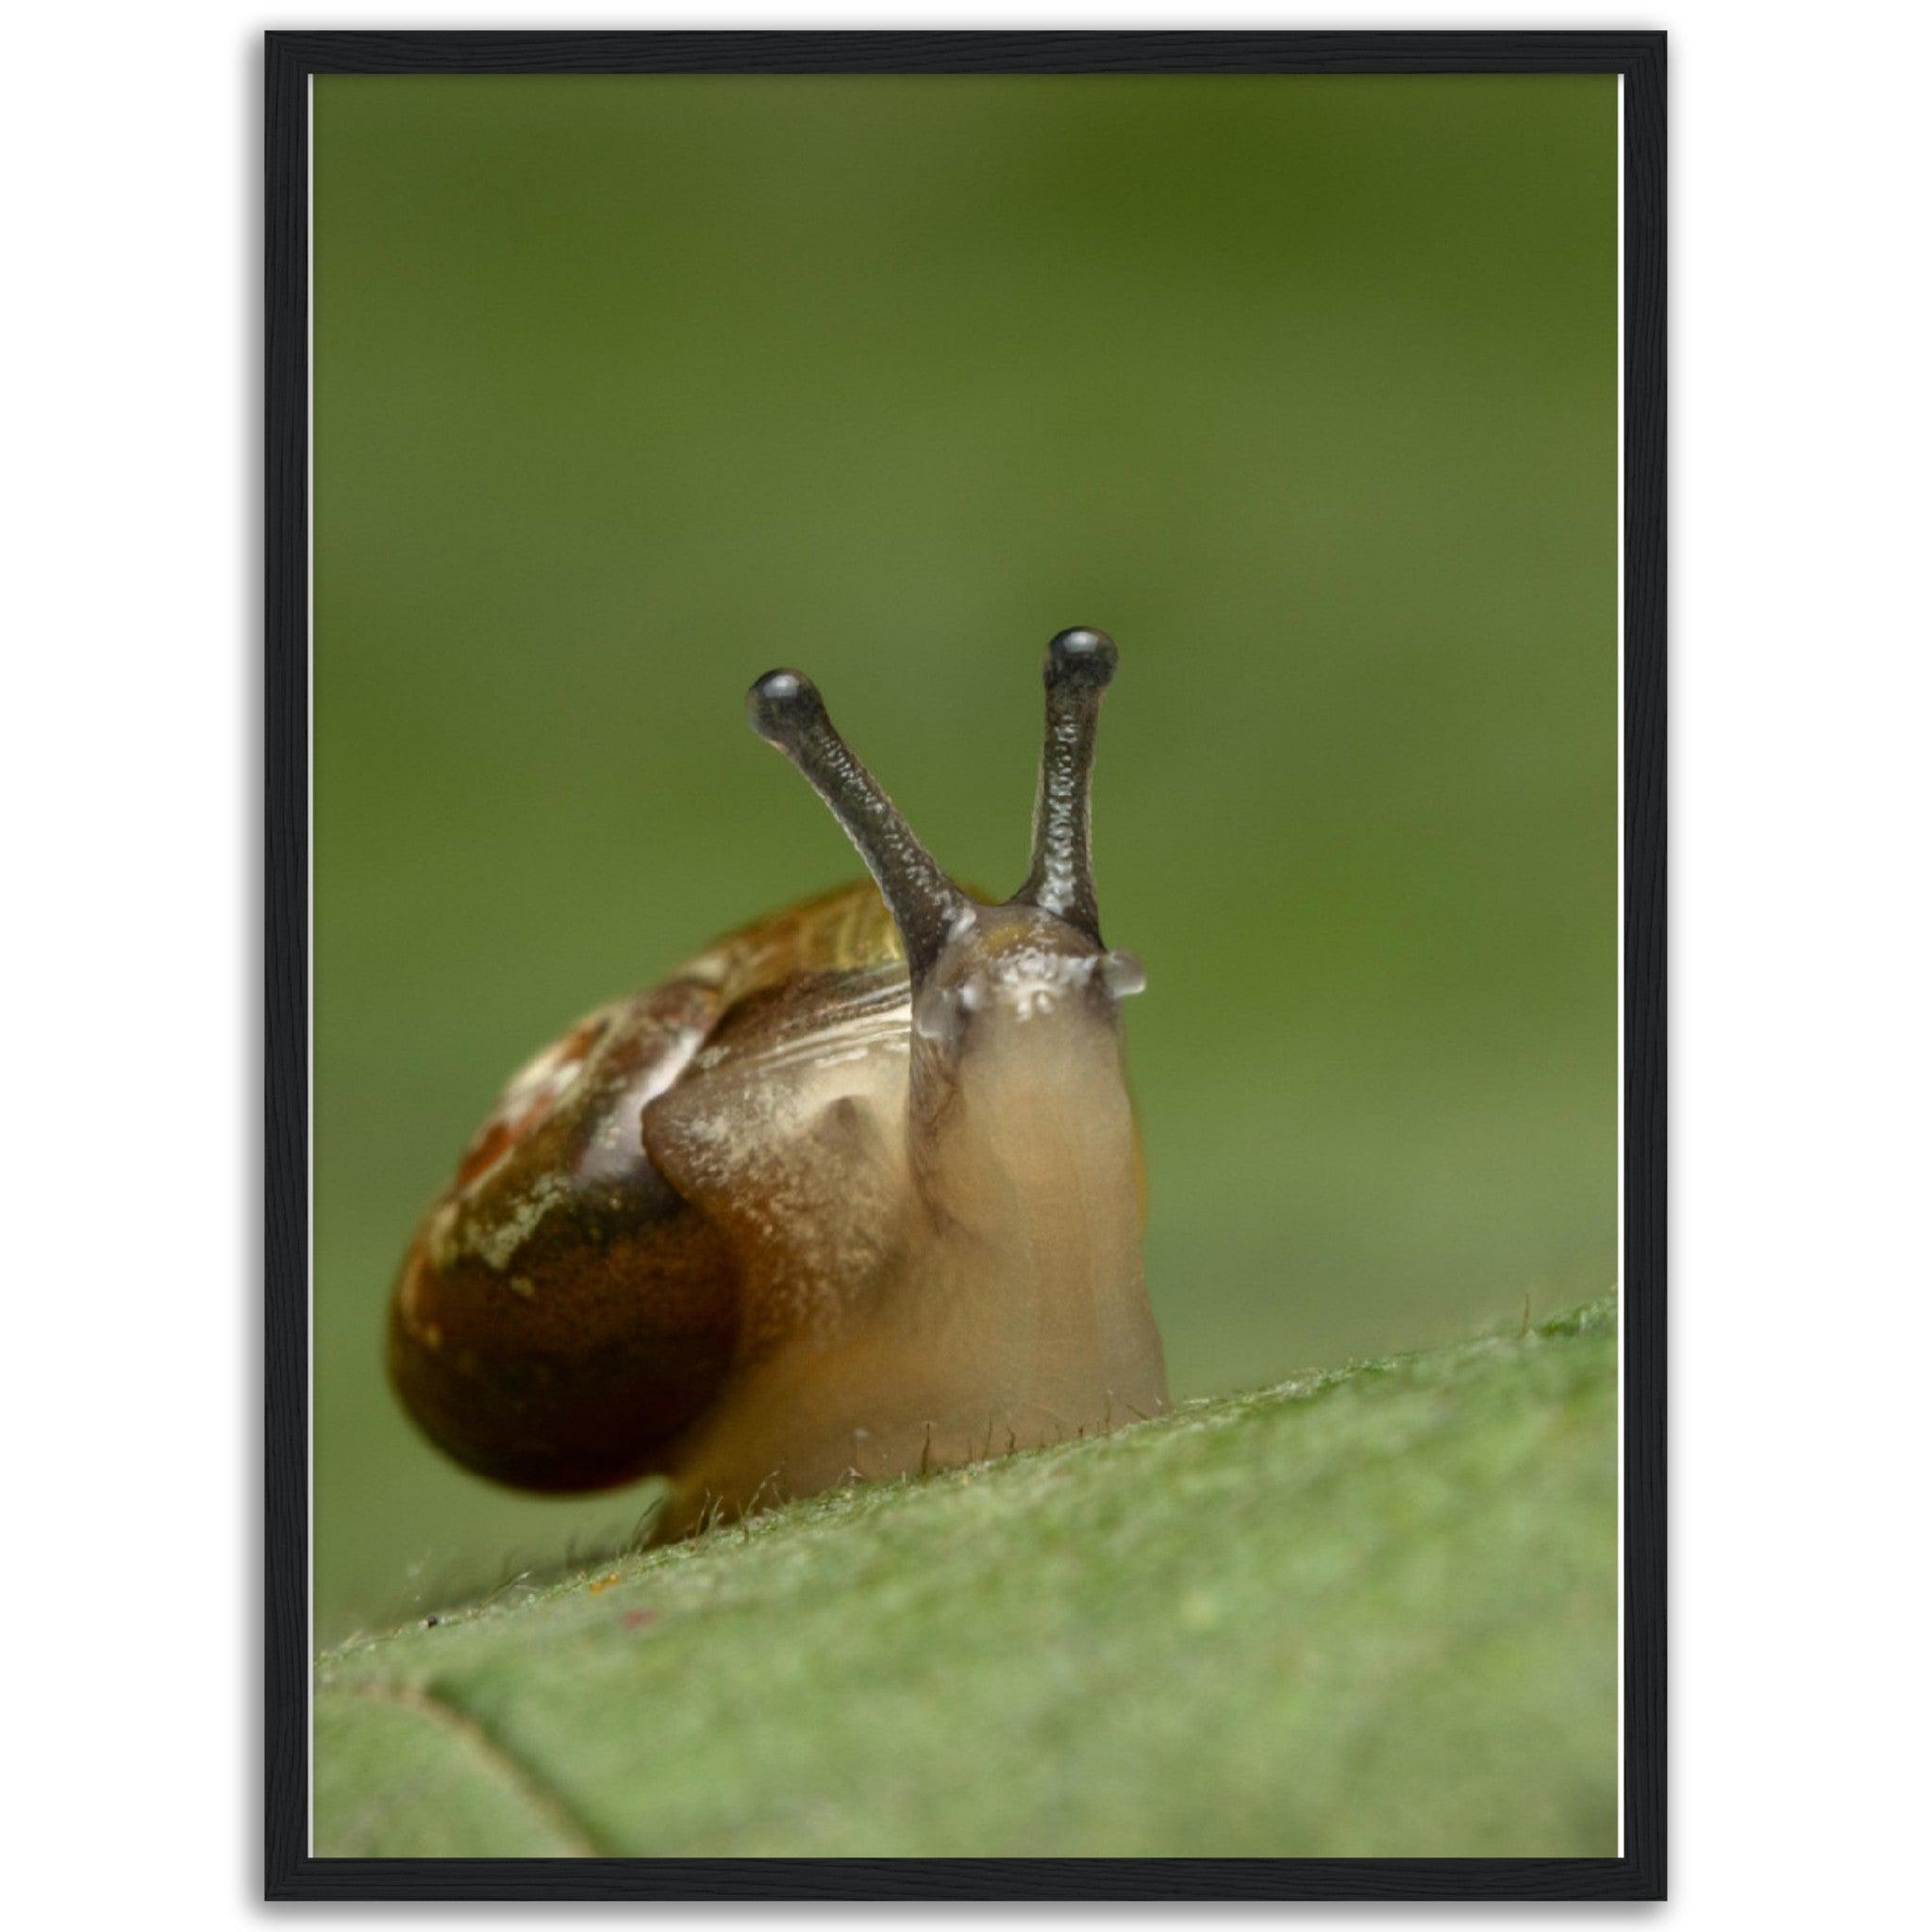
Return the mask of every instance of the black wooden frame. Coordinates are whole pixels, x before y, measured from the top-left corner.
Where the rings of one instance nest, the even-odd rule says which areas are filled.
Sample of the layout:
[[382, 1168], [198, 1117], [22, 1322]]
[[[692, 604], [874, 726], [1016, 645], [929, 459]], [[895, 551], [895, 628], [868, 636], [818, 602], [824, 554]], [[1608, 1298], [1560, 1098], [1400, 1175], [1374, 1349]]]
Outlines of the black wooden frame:
[[[1654, 1899], [1665, 1895], [1665, 36], [1661, 32], [274, 32], [266, 36], [266, 1896], [291, 1898], [1245, 1899]], [[326, 73], [1614, 73], [1624, 76], [1624, 1856], [1612, 1859], [315, 1859], [308, 1852], [308, 77]]]

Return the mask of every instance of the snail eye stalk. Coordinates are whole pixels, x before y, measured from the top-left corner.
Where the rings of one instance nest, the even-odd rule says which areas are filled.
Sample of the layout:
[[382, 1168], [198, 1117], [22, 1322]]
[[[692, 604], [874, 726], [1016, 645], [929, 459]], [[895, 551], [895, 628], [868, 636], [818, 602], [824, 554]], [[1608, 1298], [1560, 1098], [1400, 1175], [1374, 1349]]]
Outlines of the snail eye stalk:
[[1034, 820], [1032, 859], [1028, 876], [1010, 903], [1034, 906], [1067, 921], [1097, 945], [1103, 945], [1091, 857], [1091, 790], [1100, 701], [1117, 668], [1118, 649], [1107, 633], [1087, 627], [1062, 631], [1051, 641], [1044, 671], [1046, 719]]
[[965, 905], [964, 898], [915, 835], [882, 789], [833, 726], [817, 688], [800, 673], [780, 668], [754, 682], [747, 696], [747, 716], [753, 729], [791, 758], [838, 819], [873, 875], [899, 930], [915, 987], [925, 977], [943, 946], [950, 926]]

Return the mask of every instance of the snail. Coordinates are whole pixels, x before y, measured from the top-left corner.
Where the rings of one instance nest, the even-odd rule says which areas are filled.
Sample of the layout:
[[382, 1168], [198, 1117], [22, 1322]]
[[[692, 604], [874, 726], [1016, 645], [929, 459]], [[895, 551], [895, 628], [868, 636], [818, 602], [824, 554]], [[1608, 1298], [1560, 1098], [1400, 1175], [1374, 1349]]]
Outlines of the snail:
[[1046, 726], [1027, 878], [1004, 904], [970, 895], [941, 870], [834, 727], [814, 684], [789, 669], [759, 677], [746, 698], [751, 725], [795, 763], [851, 838], [872, 878], [806, 901], [720, 940], [655, 987], [594, 1010], [514, 1076], [413, 1236], [391, 1299], [387, 1357], [392, 1385], [422, 1431], [462, 1466], [539, 1492], [588, 1491], [658, 1474], [673, 1484], [658, 1538], [848, 1481], [908, 1474], [1104, 1430], [1167, 1407], [1164, 1361], [1141, 1264], [1142, 1177], [1121, 1043], [1120, 1003], [1145, 984], [1137, 961], [1103, 942], [1090, 858], [1090, 791], [1098, 710], [1119, 656], [1107, 634], [1082, 627], [1054, 637], [1045, 660]]

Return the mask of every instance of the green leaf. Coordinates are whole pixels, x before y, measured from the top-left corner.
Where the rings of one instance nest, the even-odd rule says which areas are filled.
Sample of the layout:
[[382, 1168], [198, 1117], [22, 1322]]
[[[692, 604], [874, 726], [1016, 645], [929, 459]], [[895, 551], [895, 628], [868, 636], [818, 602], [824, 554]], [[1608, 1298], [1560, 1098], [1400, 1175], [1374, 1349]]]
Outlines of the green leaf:
[[324, 1655], [316, 1672], [315, 1850], [326, 1856], [1611, 1856], [1617, 1840], [1616, 1358], [1613, 1305], [1605, 1300], [1526, 1332], [1298, 1378], [1261, 1393], [1203, 1403], [1114, 1435], [922, 1479], [848, 1491]]

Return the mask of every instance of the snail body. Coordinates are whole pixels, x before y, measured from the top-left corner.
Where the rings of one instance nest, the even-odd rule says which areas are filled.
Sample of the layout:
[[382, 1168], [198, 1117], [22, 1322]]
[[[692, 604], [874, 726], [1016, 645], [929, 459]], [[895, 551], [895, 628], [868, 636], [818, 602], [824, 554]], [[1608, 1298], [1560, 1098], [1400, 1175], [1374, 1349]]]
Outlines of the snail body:
[[798, 905], [721, 940], [653, 988], [593, 1011], [513, 1077], [410, 1242], [391, 1301], [389, 1371], [405, 1406], [429, 1437], [465, 1467], [524, 1489], [578, 1492], [658, 1473], [674, 1485], [660, 1537], [783, 1498], [1099, 1431], [1167, 1407], [1164, 1362], [1141, 1269], [1140, 1158], [1121, 1053], [1120, 1002], [1142, 985], [1137, 963], [1103, 944], [1091, 880], [1088, 805], [1096, 715], [1117, 655], [1104, 633], [1076, 629], [1055, 638], [1046, 659], [1047, 728], [1029, 878], [1004, 905], [978, 901], [947, 878], [835, 731], [810, 681], [790, 671], [759, 678], [747, 700], [753, 726], [794, 760], [851, 836], [873, 877]]

